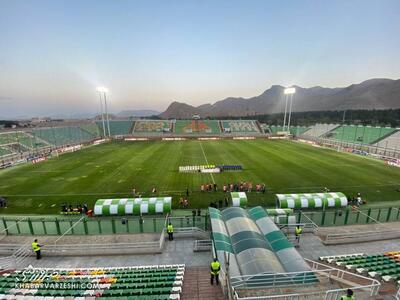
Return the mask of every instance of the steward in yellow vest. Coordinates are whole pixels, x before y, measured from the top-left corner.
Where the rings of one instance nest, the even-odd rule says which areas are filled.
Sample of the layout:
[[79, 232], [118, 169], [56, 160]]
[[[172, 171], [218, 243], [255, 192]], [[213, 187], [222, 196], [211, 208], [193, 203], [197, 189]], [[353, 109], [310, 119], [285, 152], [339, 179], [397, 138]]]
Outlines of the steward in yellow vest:
[[211, 285], [213, 285], [214, 277], [216, 282], [217, 286], [219, 283], [219, 278], [220, 264], [217, 259], [218, 258], [214, 258], [214, 259], [211, 263], [210, 267], [211, 271]]
[[168, 235], [170, 241], [173, 240], [173, 231], [174, 231], [173, 226], [170, 221], [167, 227], [167, 231]]
[[32, 243], [32, 248], [36, 255], [36, 258], [39, 259], [41, 258], [41, 247], [38, 243], [38, 241], [36, 238]]
[[347, 292], [347, 294], [341, 297], [341, 300], [355, 300], [355, 297], [353, 295], [353, 291], [350, 289], [348, 289]]
[[298, 224], [295, 229], [295, 234], [297, 242], [298, 241], [300, 240], [300, 236], [301, 236], [303, 230], [302, 229]]

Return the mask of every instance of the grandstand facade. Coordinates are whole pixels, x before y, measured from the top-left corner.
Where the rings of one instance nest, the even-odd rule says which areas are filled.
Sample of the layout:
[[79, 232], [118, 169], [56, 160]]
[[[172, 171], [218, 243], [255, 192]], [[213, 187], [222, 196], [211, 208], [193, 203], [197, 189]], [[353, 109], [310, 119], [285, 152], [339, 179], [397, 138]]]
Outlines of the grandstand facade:
[[[76, 122], [63, 127], [61, 123], [53, 127], [38, 127], [15, 131], [6, 131], [0, 132], [0, 159], [4, 160], [21, 158], [57, 148], [80, 144], [90, 143], [95, 140], [110, 136], [114, 138], [121, 138], [136, 137], [145, 138], [182, 137], [186, 138], [209, 137], [226, 138], [240, 136], [262, 137], [285, 136], [282, 126], [262, 124], [254, 120], [109, 120], [109, 127], [106, 122], [104, 129], [102, 121], [88, 122]], [[291, 126], [289, 134], [293, 137], [309, 140], [330, 146], [355, 149], [366, 152], [400, 159], [400, 130], [395, 128], [331, 124], [316, 124], [311, 126]]]

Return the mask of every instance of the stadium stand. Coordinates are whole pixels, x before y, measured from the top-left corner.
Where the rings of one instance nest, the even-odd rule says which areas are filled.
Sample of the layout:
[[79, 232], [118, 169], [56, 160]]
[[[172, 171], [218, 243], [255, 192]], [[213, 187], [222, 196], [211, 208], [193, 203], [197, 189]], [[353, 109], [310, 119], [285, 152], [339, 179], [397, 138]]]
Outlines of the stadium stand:
[[42, 128], [33, 130], [33, 134], [40, 139], [45, 141], [53, 145], [58, 146], [64, 145], [75, 144], [85, 142], [92, 140], [96, 138], [96, 136], [92, 134], [85, 130], [83, 130], [77, 126], [69, 127], [64, 127]]
[[[125, 135], [130, 135], [132, 132], [134, 124], [134, 121], [128, 120], [111, 120], [109, 121], [110, 129], [110, 133], [112, 136]], [[97, 125], [101, 134], [103, 133], [103, 130], [102, 121], [96, 121]], [[107, 134], [108, 130], [106, 122], [105, 124], [106, 134]]]
[[319, 137], [331, 131], [340, 126], [341, 125], [335, 124], [316, 124], [312, 126], [307, 130], [302, 135], [310, 137]]
[[64, 269], [51, 269], [47, 268], [39, 269], [25, 269], [8, 273], [3, 273], [0, 279], [0, 299], [23, 299], [27, 298], [38, 299], [110, 299], [155, 300], [180, 299], [182, 288], [185, 265], [158, 265], [156, 266], [143, 266], [112, 268]]
[[400, 149], [400, 131], [398, 130], [392, 134], [380, 140], [377, 143], [373, 144], [379, 147], [393, 149]]
[[[309, 129], [309, 127], [303, 126], [291, 126], [290, 129], [290, 133], [294, 136], [298, 136], [302, 134]], [[275, 133], [279, 132], [283, 131], [283, 126], [279, 126], [271, 125], [270, 127], [269, 125], [270, 131], [273, 134], [277, 134]]]
[[353, 270], [360, 274], [366, 274], [372, 278], [379, 278], [385, 281], [396, 281], [400, 280], [400, 250], [395, 252], [388, 252], [380, 254], [368, 255], [362, 253], [358, 253], [345, 255], [320, 257], [320, 260], [326, 260], [329, 264], [334, 264], [345, 267], [346, 269]]
[[388, 127], [381, 127], [361, 126], [349, 125], [345, 125], [336, 128], [326, 133], [324, 137], [343, 141], [355, 143], [370, 144], [376, 143], [377, 141], [382, 139], [392, 134], [396, 130]]
[[218, 121], [210, 120], [177, 120], [175, 123], [175, 133], [178, 134], [219, 134], [221, 133]]
[[0, 145], [8, 145], [8, 150], [13, 151], [19, 152], [24, 151], [35, 148], [39, 148], [48, 146], [48, 144], [32, 135], [28, 133], [20, 131], [13, 131], [15, 132], [0, 133]]
[[81, 130], [85, 130], [86, 131], [95, 137], [99, 137], [100, 136], [99, 127], [95, 124], [84, 124], [80, 125]]
[[0, 147], [0, 157], [3, 156], [4, 156], [14, 153], [8, 149], [4, 147]]
[[171, 121], [162, 120], [158, 121], [157, 119], [156, 121], [150, 120], [139, 120], [141, 121], [136, 121], [134, 126], [133, 133], [136, 134], [147, 133], [145, 134], [160, 133], [168, 133], [172, 131], [171, 125]]
[[270, 128], [268, 124], [262, 123], [260, 123], [260, 127], [262, 132], [265, 133], [270, 134], [272, 133]]
[[250, 120], [233, 120], [229, 121], [221, 121], [222, 127], [224, 131], [224, 133], [260, 133], [260, 130], [256, 123], [256, 121]]

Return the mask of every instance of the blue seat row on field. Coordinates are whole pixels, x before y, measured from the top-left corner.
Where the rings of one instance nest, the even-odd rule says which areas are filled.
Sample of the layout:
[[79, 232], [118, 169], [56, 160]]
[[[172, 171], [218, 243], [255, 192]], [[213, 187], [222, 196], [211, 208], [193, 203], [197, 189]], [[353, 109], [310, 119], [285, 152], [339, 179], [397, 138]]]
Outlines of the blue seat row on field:
[[218, 168], [225, 171], [226, 170], [242, 170], [242, 166], [240, 165], [217, 165], [217, 169]]

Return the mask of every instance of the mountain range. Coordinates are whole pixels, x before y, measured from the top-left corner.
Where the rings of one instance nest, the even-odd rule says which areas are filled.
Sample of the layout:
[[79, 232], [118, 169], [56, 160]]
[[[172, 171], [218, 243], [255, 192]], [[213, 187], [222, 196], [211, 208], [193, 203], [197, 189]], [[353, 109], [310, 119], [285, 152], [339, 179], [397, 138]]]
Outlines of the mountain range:
[[[327, 88], [318, 86], [309, 88], [303, 88], [298, 86], [294, 86], [296, 91], [293, 97], [292, 112], [323, 111], [333, 111], [342, 110], [365, 109], [369, 110], [376, 109], [395, 109], [400, 108], [400, 79], [396, 80], [379, 78], [375, 78], [357, 84], [353, 84], [343, 88]], [[279, 113], [283, 112], [285, 108], [285, 98], [284, 91], [285, 87], [278, 85], [274, 85], [258, 96], [247, 98], [230, 97], [212, 104], [204, 104], [196, 107], [180, 102], [174, 102], [170, 104], [166, 111], [158, 115], [162, 118], [190, 118], [194, 115], [199, 115], [203, 118], [212, 117], [235, 117]]]

